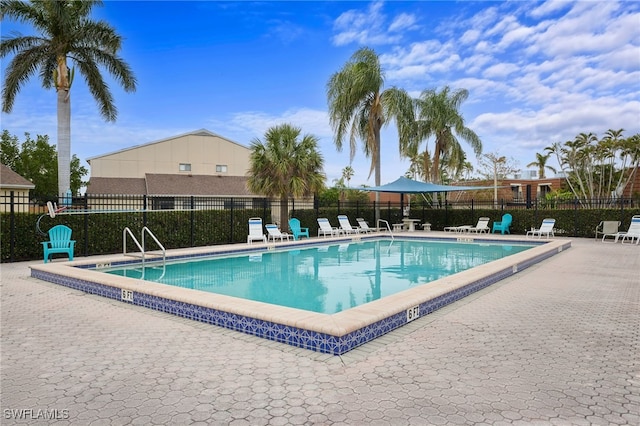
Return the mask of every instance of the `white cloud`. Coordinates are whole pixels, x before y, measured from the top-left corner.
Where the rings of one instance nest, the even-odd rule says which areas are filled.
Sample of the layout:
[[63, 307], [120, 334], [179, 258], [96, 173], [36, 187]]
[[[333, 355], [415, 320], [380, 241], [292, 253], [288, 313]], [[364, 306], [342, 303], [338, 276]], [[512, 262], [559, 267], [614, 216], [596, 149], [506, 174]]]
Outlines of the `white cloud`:
[[499, 79], [505, 78], [511, 74], [519, 70], [519, 67], [514, 64], [508, 63], [502, 63], [496, 64], [488, 67], [482, 72], [483, 77], [490, 78], [501, 78]]
[[471, 29], [464, 32], [463, 35], [459, 38], [459, 42], [463, 44], [470, 44], [474, 43], [479, 39], [481, 35], [480, 31], [475, 29]]
[[335, 45], [340, 46], [355, 43], [362, 45], [378, 45], [398, 43], [402, 38], [401, 31], [411, 30], [417, 28], [415, 15], [407, 13], [401, 13], [394, 17], [389, 25], [385, 28], [386, 23], [389, 19], [387, 15], [382, 12], [384, 3], [381, 1], [373, 1], [365, 11], [361, 11], [357, 9], [351, 9], [341, 14], [334, 22], [334, 29], [335, 33], [332, 40]]
[[393, 32], [407, 29], [411, 29], [415, 28], [415, 24], [417, 20], [414, 14], [402, 13], [395, 17], [393, 21], [389, 26], [388, 31]]
[[544, 2], [539, 6], [531, 10], [529, 14], [531, 16], [538, 19], [548, 16], [557, 12], [562, 9], [566, 7], [571, 4], [563, 0], [549, 0]]

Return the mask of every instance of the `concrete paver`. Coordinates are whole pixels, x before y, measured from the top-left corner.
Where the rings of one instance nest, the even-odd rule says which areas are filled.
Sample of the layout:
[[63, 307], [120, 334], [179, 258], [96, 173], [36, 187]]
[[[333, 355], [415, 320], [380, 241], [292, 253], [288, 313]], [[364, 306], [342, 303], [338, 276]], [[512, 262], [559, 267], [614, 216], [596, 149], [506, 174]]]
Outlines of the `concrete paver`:
[[2, 424], [110, 425], [129, 424], [283, 425], [302, 424], [343, 425], [532, 424], [640, 424], [640, 247], [575, 239], [572, 248], [499, 283], [342, 356], [323, 355], [99, 297], [29, 278], [28, 262], [1, 265], [1, 326], [0, 403]]

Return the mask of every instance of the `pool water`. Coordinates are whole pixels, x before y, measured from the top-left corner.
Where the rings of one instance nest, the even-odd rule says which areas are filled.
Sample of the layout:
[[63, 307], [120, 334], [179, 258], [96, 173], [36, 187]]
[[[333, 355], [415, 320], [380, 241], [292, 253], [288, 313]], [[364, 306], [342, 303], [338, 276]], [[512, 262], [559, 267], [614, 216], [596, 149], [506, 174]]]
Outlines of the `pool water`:
[[291, 250], [253, 252], [249, 254], [178, 261], [166, 265], [141, 268], [140, 265], [103, 270], [107, 273], [247, 299], [321, 313], [332, 314], [361, 305], [416, 286], [425, 285], [440, 278], [529, 249], [535, 245], [399, 240], [394, 241], [384, 240], [355, 242], [322, 246], [314, 246]]

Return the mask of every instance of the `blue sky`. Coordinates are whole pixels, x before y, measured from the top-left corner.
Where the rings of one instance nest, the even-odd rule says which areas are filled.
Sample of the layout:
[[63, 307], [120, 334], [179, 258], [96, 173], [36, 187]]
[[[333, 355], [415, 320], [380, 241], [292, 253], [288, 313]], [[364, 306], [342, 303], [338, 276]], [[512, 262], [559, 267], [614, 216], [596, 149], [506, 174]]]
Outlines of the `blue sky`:
[[[378, 52], [385, 75], [385, 87], [399, 86], [416, 98], [423, 89], [466, 88], [470, 96], [461, 109], [467, 124], [482, 138], [484, 152], [510, 156], [522, 170], [548, 145], [572, 139], [580, 132], [592, 132], [601, 137], [606, 130], [624, 128], [626, 137], [640, 132], [640, 2], [632, 1], [521, 1], [499, 2], [444, 1], [330, 2], [108, 1], [95, 10], [94, 18], [107, 20], [125, 39], [121, 56], [130, 64], [138, 80], [137, 92], [128, 95], [115, 84], [111, 85], [119, 113], [116, 123], [105, 123], [79, 74], [72, 88], [72, 150], [86, 167], [86, 158], [204, 128], [247, 146], [272, 126], [288, 122], [319, 138], [329, 186], [350, 163], [348, 145], [337, 153], [327, 115], [326, 84], [356, 50], [366, 45]], [[49, 135], [53, 144], [56, 140], [56, 92], [43, 90], [35, 77], [20, 91], [11, 114], [2, 114], [2, 127], [23, 140], [24, 132]], [[382, 184], [403, 175], [410, 164], [399, 157], [396, 130], [393, 123], [382, 134]], [[356, 170], [350, 186], [374, 185], [373, 176], [369, 177], [370, 162], [359, 149], [351, 165]], [[2, 37], [16, 30], [27, 36], [34, 33], [29, 27], [3, 21]], [[462, 141], [471, 162], [476, 164], [472, 149]], [[2, 61], [3, 78], [8, 57]], [[425, 142], [432, 149], [433, 140]]]

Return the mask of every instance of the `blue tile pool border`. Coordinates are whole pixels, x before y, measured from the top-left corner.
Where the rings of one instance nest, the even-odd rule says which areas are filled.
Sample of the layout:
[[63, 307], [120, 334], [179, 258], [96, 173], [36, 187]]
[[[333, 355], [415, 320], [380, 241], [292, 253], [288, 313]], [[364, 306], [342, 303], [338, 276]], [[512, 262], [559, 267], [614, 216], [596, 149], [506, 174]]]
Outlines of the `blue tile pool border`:
[[[341, 355], [408, 323], [407, 314], [405, 310], [343, 335], [337, 336], [246, 316], [198, 305], [147, 294], [141, 291], [132, 291], [132, 300], [124, 302], [121, 288], [63, 275], [32, 267], [31, 272], [32, 277], [85, 292], [139, 306], [222, 327], [301, 348], [333, 355]], [[559, 246], [475, 280], [447, 293], [418, 304], [418, 316], [422, 317], [517, 273], [558, 253], [571, 247], [571, 242], [567, 241]], [[215, 256], [252, 252], [265, 252], [265, 247], [260, 248], [247, 248], [216, 252]], [[171, 260], [208, 256], [214, 253], [170, 256]], [[113, 262], [112, 266], [138, 262], [140, 260]], [[513, 243], [544, 244], [546, 242], [521, 241], [508, 241]], [[278, 249], [301, 247], [300, 245], [278, 245]], [[315, 241], [304, 246], [325, 244], [329, 241]], [[95, 268], [96, 264], [84, 264], [75, 267], [88, 268]], [[482, 240], [482, 242], [495, 242], [504, 244], [505, 240]], [[429, 238], [433, 240], [451, 241], [451, 238]]]

